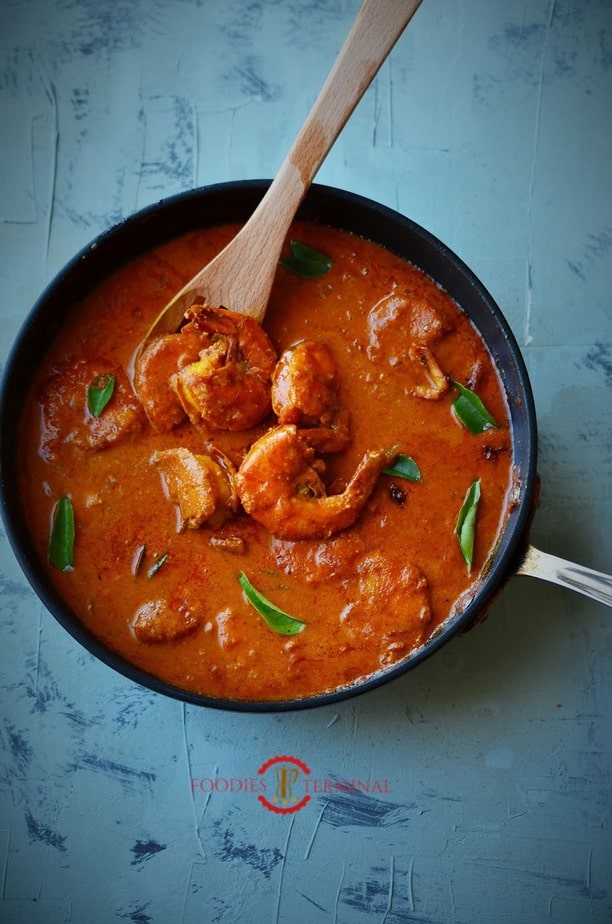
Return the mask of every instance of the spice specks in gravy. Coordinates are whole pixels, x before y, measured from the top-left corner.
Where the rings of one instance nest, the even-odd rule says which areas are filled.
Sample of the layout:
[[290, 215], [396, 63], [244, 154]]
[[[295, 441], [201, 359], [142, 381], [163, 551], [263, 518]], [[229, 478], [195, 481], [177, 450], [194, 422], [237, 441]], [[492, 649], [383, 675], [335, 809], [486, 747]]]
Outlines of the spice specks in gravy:
[[76, 307], [51, 346], [29, 396], [21, 429], [20, 488], [28, 525], [40, 557], [62, 597], [97, 637], [132, 663], [175, 686], [218, 698], [281, 701], [337, 689], [398, 663], [425, 642], [479, 578], [495, 546], [508, 511], [512, 466], [512, 442], [506, 398], [491, 358], [479, 334], [461, 309], [422, 272], [379, 246], [343, 231], [296, 221], [290, 237], [310, 249], [311, 274], [292, 273], [291, 254], [278, 271], [264, 326], [213, 305], [193, 308], [180, 332], [158, 338], [136, 353], [150, 325], [168, 299], [236, 233], [237, 226], [204, 229], [165, 244], [120, 269]]

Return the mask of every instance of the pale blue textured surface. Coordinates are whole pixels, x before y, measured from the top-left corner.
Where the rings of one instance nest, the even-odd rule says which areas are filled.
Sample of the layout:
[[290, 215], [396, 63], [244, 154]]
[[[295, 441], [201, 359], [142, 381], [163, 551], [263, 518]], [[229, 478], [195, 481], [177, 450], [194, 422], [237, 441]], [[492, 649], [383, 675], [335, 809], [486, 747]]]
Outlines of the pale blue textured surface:
[[[603, 924], [612, 920], [612, 611], [531, 578], [512, 578], [486, 621], [398, 682], [343, 705], [288, 715], [245, 716], [199, 710], [143, 690], [92, 659], [51, 618], [28, 587], [2, 534], [0, 553], [0, 921], [18, 924], [214, 922], [260, 924], [343, 924], [417, 922], [421, 924]], [[378, 199], [426, 226], [470, 264], [498, 300], [521, 344], [533, 383], [540, 425], [542, 496], [532, 538], [540, 548], [606, 571], [612, 571], [612, 4], [607, 0], [426, 0], [320, 170], [318, 180]], [[144, 205], [195, 185], [275, 174], [356, 15], [359, 0], [4, 0], [0, 14], [0, 357], [2, 361], [30, 306], [61, 266], [97, 233]], [[387, 780], [391, 793], [375, 795], [316, 794], [295, 816], [273, 816], [248, 792], [192, 793], [191, 779], [251, 779], [265, 760], [283, 752], [303, 759], [317, 778]]]

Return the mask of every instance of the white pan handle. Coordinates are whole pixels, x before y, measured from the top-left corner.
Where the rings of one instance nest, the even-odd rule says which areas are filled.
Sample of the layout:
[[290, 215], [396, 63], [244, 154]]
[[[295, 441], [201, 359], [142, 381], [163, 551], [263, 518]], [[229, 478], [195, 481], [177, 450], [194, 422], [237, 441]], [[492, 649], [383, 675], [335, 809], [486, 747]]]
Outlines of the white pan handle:
[[612, 576], [568, 561], [550, 554], [542, 552], [530, 545], [516, 573], [535, 577], [552, 582], [573, 590], [608, 606], [612, 606]]

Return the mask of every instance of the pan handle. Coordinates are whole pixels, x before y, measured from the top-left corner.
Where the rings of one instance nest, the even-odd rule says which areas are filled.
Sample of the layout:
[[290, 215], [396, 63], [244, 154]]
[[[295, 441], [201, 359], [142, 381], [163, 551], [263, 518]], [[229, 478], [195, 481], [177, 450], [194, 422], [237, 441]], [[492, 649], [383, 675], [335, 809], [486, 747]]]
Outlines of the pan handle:
[[540, 551], [529, 544], [524, 558], [516, 573], [535, 577], [555, 583], [578, 592], [608, 606], [612, 606], [612, 576]]

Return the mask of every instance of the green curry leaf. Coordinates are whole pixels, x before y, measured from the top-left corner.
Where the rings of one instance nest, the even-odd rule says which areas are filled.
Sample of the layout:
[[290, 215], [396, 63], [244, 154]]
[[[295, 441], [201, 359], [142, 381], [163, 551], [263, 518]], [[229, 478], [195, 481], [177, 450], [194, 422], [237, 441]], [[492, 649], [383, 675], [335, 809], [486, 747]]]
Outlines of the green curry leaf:
[[479, 434], [488, 429], [497, 428], [498, 424], [494, 418], [486, 408], [481, 400], [474, 392], [454, 380], [453, 385], [458, 389], [460, 393], [453, 403], [452, 407], [459, 421], [473, 434]]
[[258, 591], [254, 588], [245, 574], [241, 572], [238, 578], [239, 583], [248, 601], [263, 618], [269, 628], [278, 634], [289, 636], [295, 635], [302, 631], [306, 624], [284, 612], [268, 600]]
[[403, 478], [412, 481], [420, 481], [422, 477], [421, 471], [413, 458], [401, 454], [397, 456], [392, 467], [383, 470], [383, 474]]
[[[147, 577], [148, 579], [152, 578], [163, 565], [164, 565], [168, 558], [168, 554], [169, 553], [165, 552], [156, 559], [149, 568], [147, 572]], [[143, 552], [144, 555], [144, 549]]]
[[295, 274], [305, 278], [315, 278], [325, 275], [330, 269], [332, 265], [331, 259], [308, 246], [296, 241], [289, 241], [291, 253], [290, 257], [280, 259], [280, 264]]
[[74, 563], [73, 553], [75, 536], [75, 523], [73, 506], [69, 497], [63, 495], [54, 508], [48, 552], [48, 557], [51, 564], [60, 571], [69, 571], [73, 569]]
[[112, 397], [115, 385], [115, 376], [111, 373], [102, 373], [94, 378], [88, 387], [87, 398], [87, 402], [88, 408], [93, 417], [99, 417]]
[[459, 513], [455, 529], [460, 548], [469, 570], [472, 566], [476, 527], [476, 516], [481, 493], [480, 481], [478, 478], [470, 485]]

